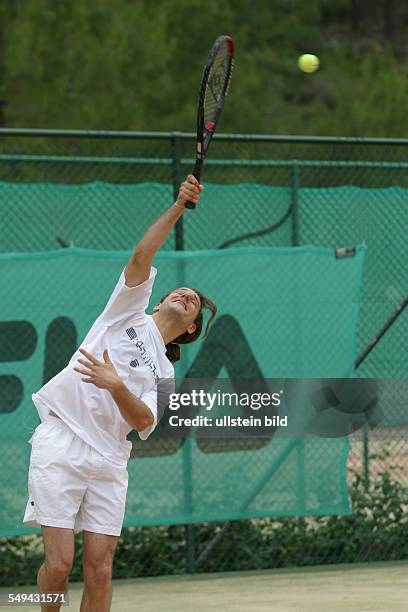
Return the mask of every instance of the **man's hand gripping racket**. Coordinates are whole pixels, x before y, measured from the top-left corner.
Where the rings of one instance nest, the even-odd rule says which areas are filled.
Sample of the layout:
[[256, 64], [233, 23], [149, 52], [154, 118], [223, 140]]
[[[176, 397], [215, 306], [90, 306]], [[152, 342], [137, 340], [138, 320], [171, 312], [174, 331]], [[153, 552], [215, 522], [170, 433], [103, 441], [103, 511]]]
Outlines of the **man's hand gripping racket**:
[[188, 206], [186, 205], [190, 202], [194, 204], [194, 209], [198, 202], [199, 197], [204, 188], [195, 177], [195, 176], [191, 174], [187, 176], [185, 181], [181, 184], [176, 202], [179, 207], [184, 208]]
[[[203, 72], [198, 102], [197, 119], [196, 158], [193, 174], [199, 184], [205, 158], [211, 139], [216, 129], [223, 106], [225, 98], [228, 93], [233, 66], [235, 49], [233, 39], [229, 36], [223, 35], [216, 40], [212, 48]], [[195, 209], [196, 202], [192, 199], [186, 202], [186, 208]]]

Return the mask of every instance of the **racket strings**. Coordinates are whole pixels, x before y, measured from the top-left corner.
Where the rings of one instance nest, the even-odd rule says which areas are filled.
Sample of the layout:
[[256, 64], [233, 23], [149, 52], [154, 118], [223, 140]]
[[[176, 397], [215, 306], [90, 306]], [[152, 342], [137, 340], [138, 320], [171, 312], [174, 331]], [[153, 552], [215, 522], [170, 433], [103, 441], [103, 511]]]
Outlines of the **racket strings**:
[[224, 95], [226, 95], [229, 83], [232, 65], [232, 57], [230, 53], [228, 44], [224, 44], [219, 49], [212, 66], [208, 77], [208, 81], [205, 94], [204, 107], [204, 123], [210, 130], [213, 128], [212, 123], [215, 123], [218, 114], [221, 107]]

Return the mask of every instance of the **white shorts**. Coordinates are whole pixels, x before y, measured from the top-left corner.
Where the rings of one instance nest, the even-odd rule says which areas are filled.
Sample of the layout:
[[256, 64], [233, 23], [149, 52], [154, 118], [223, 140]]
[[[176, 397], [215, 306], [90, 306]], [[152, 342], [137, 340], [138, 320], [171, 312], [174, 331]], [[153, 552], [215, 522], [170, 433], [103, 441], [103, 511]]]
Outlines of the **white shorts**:
[[60, 418], [49, 415], [36, 429], [31, 441], [32, 447], [30, 462], [28, 483], [29, 495], [23, 522], [34, 527], [49, 526], [67, 528], [78, 532], [82, 530], [116, 536], [120, 536], [124, 515], [128, 481], [127, 466], [113, 465], [97, 451], [78, 437]]

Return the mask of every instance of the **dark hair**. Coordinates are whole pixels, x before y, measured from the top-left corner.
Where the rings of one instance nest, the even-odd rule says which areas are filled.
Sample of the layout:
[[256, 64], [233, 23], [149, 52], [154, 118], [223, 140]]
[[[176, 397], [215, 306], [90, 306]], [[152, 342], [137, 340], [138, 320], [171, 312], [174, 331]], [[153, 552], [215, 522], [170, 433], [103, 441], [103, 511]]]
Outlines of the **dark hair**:
[[[203, 309], [206, 308], [212, 313], [207, 323], [203, 338], [207, 337], [208, 333], [209, 327], [215, 316], [217, 311], [217, 306], [206, 296], [200, 291], [194, 288], [190, 288], [199, 296], [200, 302], [200, 309], [194, 321], [196, 328], [194, 332], [192, 333], [185, 332], [166, 345], [166, 357], [173, 363], [177, 362], [180, 358], [180, 344], [188, 344], [198, 339], [201, 333], [203, 325]], [[173, 292], [171, 290], [158, 301], [161, 303]]]

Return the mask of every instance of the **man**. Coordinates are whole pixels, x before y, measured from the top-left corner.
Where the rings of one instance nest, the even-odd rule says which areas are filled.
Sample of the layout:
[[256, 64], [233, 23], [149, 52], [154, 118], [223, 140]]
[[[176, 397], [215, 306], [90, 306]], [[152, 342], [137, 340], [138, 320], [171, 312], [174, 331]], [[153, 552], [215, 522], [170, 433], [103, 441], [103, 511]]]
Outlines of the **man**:
[[[199, 336], [202, 328], [204, 306], [212, 312], [206, 331], [216, 312], [216, 306], [199, 291], [189, 288], [180, 288], [165, 295], [155, 307], [152, 316], [145, 315], [156, 272], [151, 265], [154, 256], [179, 218], [184, 214], [186, 201], [198, 202], [203, 186], [190, 174], [180, 188], [177, 200], [147, 231], [133, 252], [104, 310], [95, 322], [78, 350], [64, 369], [32, 396], [42, 421], [33, 434], [29, 476], [29, 493], [24, 522], [42, 528], [46, 558], [39, 570], [37, 579], [40, 593], [66, 592], [74, 555], [74, 533], [83, 530], [83, 564], [85, 584], [80, 612], [104, 612], [110, 610], [112, 594], [111, 582], [112, 562], [124, 516], [127, 487], [127, 465], [132, 443], [125, 438], [132, 429], [137, 430], [142, 440], [146, 440], [157, 424], [157, 384], [159, 379], [174, 379], [173, 362], [179, 358], [179, 344], [191, 342]], [[45, 607], [48, 611], [59, 610], [59, 605]]]

